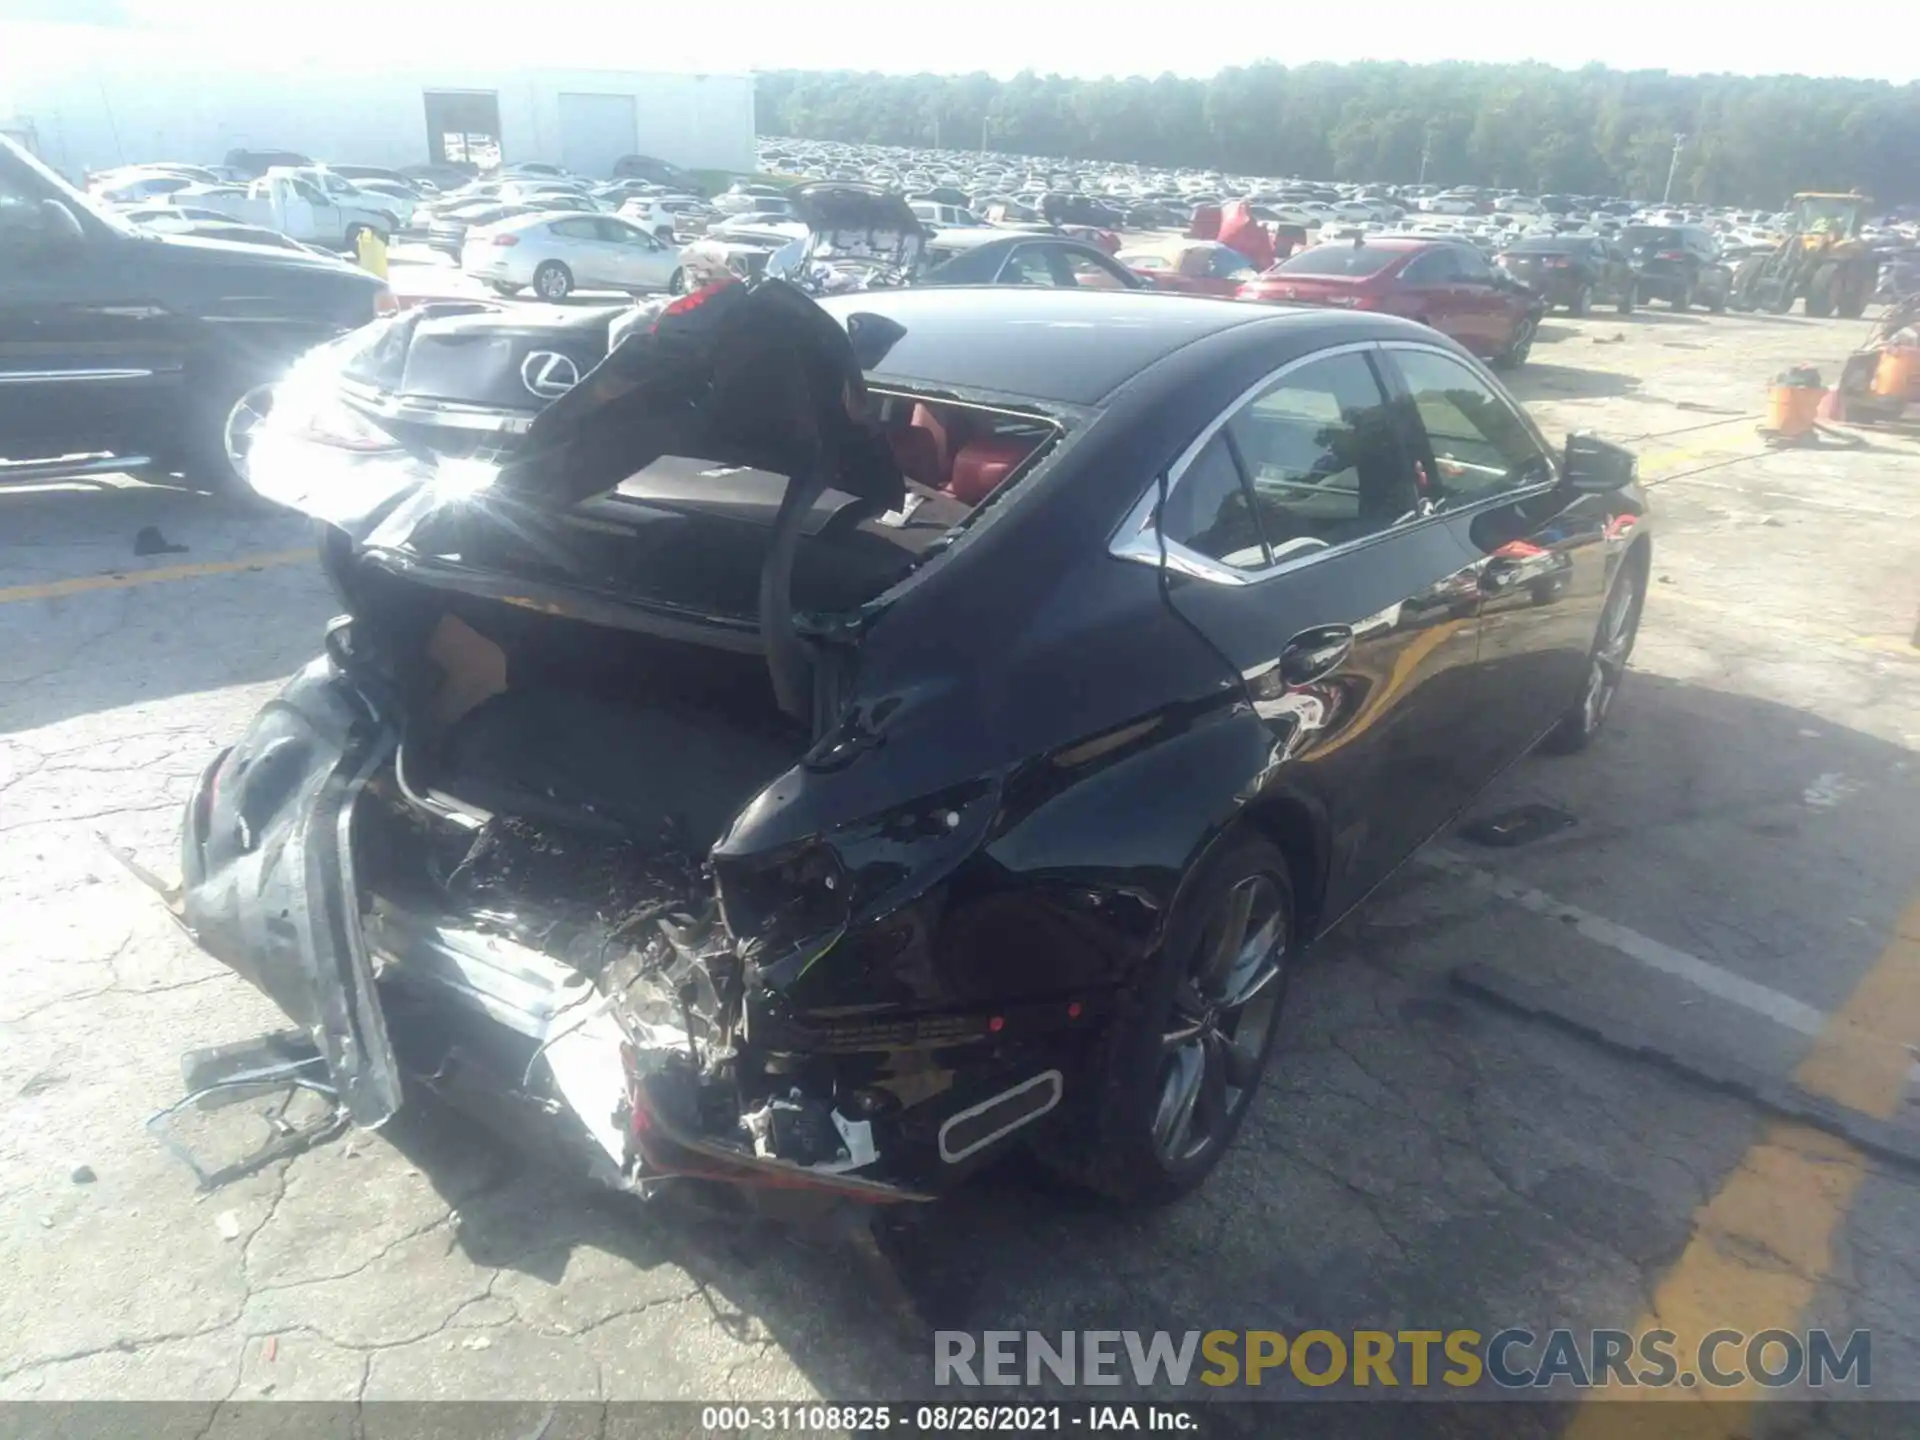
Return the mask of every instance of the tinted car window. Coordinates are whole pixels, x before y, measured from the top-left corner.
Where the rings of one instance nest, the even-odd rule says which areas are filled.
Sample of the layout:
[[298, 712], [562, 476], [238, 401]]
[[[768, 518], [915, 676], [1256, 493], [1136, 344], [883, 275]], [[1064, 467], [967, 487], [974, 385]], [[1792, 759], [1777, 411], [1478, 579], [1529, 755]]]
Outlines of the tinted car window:
[[1416, 256], [1401, 273], [1401, 279], [1407, 284], [1430, 284], [1445, 283], [1459, 277], [1460, 271], [1453, 245], [1442, 245]]
[[1457, 277], [1468, 282], [1485, 282], [1492, 279], [1492, 269], [1484, 255], [1476, 248], [1458, 246], [1452, 247]]
[[1269, 562], [1250, 498], [1223, 431], [1215, 434], [1180, 476], [1169, 494], [1159, 522], [1163, 537], [1234, 568], [1253, 570], [1262, 568]]
[[601, 217], [595, 221], [602, 239], [643, 249], [656, 250], [662, 248], [653, 237], [637, 227], [611, 217]]
[[1049, 262], [1049, 258], [1044, 248], [1036, 246], [1027, 246], [1016, 250], [1009, 258], [1001, 270], [996, 283], [1053, 286], [1058, 283]]
[[1128, 288], [1124, 280], [1089, 256], [1076, 251], [1062, 251], [1056, 256], [1058, 263], [1068, 278], [1068, 283], [1081, 287], [1117, 289]]
[[1343, 244], [1319, 245], [1290, 257], [1277, 268], [1281, 274], [1362, 277], [1377, 274], [1401, 256], [1404, 252], [1379, 246]]
[[1322, 546], [1344, 543], [1388, 527], [1416, 506], [1416, 492], [1411, 469], [1399, 461], [1385, 398], [1365, 357], [1357, 354], [1334, 355], [1302, 366], [1235, 414], [1226, 427], [1247, 473], [1264, 538], [1278, 561]]
[[1256, 272], [1251, 263], [1237, 251], [1225, 247], [1209, 252], [1209, 264], [1205, 273], [1212, 278], [1229, 278], [1252, 279]]
[[545, 227], [551, 235], [569, 240], [593, 240], [599, 238], [598, 228], [594, 219], [590, 217], [583, 217], [552, 221]]
[[1551, 478], [1552, 463], [1510, 403], [1496, 393], [1467, 366], [1452, 357], [1429, 351], [1405, 350], [1394, 352], [1429, 442], [1437, 473], [1429, 478], [1428, 498], [1446, 499], [1457, 505]]

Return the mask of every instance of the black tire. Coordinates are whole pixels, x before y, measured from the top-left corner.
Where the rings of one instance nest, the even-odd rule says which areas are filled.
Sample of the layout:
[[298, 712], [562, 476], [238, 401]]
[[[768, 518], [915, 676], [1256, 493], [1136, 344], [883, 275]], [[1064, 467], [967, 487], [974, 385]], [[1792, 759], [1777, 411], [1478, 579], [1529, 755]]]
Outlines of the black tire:
[[1619, 313], [1623, 315], [1634, 313], [1638, 303], [1637, 282], [1628, 283], [1619, 300], [1617, 308]]
[[1873, 296], [1878, 278], [1877, 267], [1855, 264], [1847, 267], [1842, 276], [1836, 299], [1836, 314], [1845, 319], [1859, 319]]
[[1691, 282], [1682, 281], [1678, 289], [1669, 296], [1669, 304], [1674, 311], [1683, 312], [1689, 309], [1693, 302], [1693, 286]]
[[1835, 307], [1835, 294], [1839, 279], [1840, 271], [1838, 264], [1828, 262], [1819, 266], [1809, 282], [1804, 306], [1806, 315], [1816, 318], [1827, 318], [1833, 315]]
[[533, 275], [533, 289], [540, 299], [552, 302], [564, 300], [572, 291], [574, 284], [573, 276], [566, 265], [557, 261], [542, 262]]
[[1538, 319], [1530, 316], [1524, 319], [1511, 338], [1507, 348], [1492, 358], [1491, 363], [1494, 368], [1503, 370], [1516, 369], [1525, 364], [1538, 330]]
[[523, 287], [519, 285], [496, 281], [490, 281], [489, 285], [496, 293], [504, 297], [510, 297], [519, 294]]
[[1724, 314], [1728, 307], [1729, 295], [1728, 290], [1720, 290], [1715, 292], [1714, 297], [1707, 301], [1707, 310], [1713, 314]]
[[1571, 315], [1578, 317], [1585, 317], [1590, 313], [1592, 306], [1592, 286], [1582, 285], [1577, 291], [1573, 299], [1568, 306], [1568, 310]]
[[1581, 697], [1539, 745], [1543, 753], [1565, 755], [1587, 749], [1600, 734], [1616, 697], [1630, 657], [1645, 599], [1646, 571], [1638, 561], [1630, 558], [1620, 569], [1603, 611], [1590, 652], [1587, 676]]
[[[1033, 1148], [1042, 1164], [1070, 1181], [1123, 1205], [1162, 1205], [1195, 1190], [1229, 1148], [1249, 1109], [1273, 1045], [1291, 966], [1299, 947], [1291, 873], [1284, 852], [1263, 836], [1248, 830], [1230, 834], [1204, 859], [1175, 903], [1162, 946], [1147, 962], [1138, 983], [1124, 991], [1089, 1070], [1087, 1095]], [[1248, 997], [1230, 1006], [1204, 997], [1216, 973], [1223, 991], [1237, 979]], [[1243, 1025], [1259, 1033], [1240, 1035]]]
[[1764, 257], [1750, 256], [1735, 269], [1730, 296], [1731, 309], [1743, 313], [1750, 312], [1757, 308], [1757, 286], [1760, 274], [1765, 264]]
[[177, 470], [191, 486], [219, 496], [255, 502], [260, 500], [247, 478], [244, 466], [246, 420], [259, 420], [271, 411], [271, 383], [257, 378], [224, 377], [218, 380], [206, 380], [188, 394], [181, 407], [179, 428], [167, 453], [159, 458], [166, 469]]
[[686, 293], [687, 283], [686, 273], [683, 268], [676, 268], [669, 277], [667, 289], [670, 294], [679, 295]]

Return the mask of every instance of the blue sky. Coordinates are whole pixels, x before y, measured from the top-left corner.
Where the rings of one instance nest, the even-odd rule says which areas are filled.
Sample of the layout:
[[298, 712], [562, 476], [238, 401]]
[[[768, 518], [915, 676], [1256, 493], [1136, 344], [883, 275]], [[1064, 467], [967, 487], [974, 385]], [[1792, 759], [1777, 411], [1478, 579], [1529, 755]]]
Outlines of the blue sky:
[[[1220, 0], [1168, 7], [1072, 0], [869, 0], [808, 5], [801, 0], [728, 0], [711, 7], [655, 4], [640, 0], [545, 0], [533, 9], [483, 0], [229, 0], [0, 0], [0, 18], [32, 6], [41, 20], [115, 8], [137, 22], [205, 29], [231, 43], [266, 30], [316, 53], [386, 43], [420, 56], [435, 49], [463, 62], [512, 54], [532, 63], [639, 69], [842, 68], [959, 73], [980, 68], [1004, 77], [1024, 68], [1081, 76], [1174, 73], [1206, 76], [1227, 65], [1271, 58], [1288, 64], [1362, 59], [1515, 61], [1532, 59], [1570, 68], [1594, 61], [1623, 68], [1858, 76], [1907, 82], [1920, 76], [1914, 0], [1852, 0], [1843, 25], [1768, 23], [1768, 8], [1724, 0], [1603, 0], [1598, 6], [1517, 0], [1367, 0], [1350, 7], [1321, 0]], [[704, 16], [715, 21], [710, 42], [696, 34]], [[474, 20], [512, 17], [510, 29]]]

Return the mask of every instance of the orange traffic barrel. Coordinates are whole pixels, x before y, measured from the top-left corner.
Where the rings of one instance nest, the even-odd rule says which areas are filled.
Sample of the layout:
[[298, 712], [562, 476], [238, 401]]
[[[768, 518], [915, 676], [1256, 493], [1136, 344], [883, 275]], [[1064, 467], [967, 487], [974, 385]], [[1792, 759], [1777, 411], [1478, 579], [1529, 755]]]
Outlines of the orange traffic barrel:
[[1902, 401], [1920, 399], [1920, 346], [1897, 345], [1888, 347], [1881, 352], [1871, 386], [1872, 393], [1883, 398]]
[[1771, 388], [1767, 417], [1761, 428], [1765, 431], [1787, 438], [1797, 437], [1813, 430], [1816, 424], [1820, 405], [1828, 393], [1826, 389], [1800, 385], [1777, 385]]

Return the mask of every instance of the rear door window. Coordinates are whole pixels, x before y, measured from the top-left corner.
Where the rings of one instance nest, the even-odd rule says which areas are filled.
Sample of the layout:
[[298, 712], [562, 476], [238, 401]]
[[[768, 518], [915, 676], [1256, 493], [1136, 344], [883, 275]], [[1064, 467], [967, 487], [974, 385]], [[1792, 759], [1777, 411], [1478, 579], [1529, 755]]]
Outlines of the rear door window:
[[1162, 511], [1159, 528], [1164, 538], [1236, 569], [1259, 570], [1270, 562], [1254, 513], [1252, 497], [1224, 432], [1217, 432], [1179, 476]]

